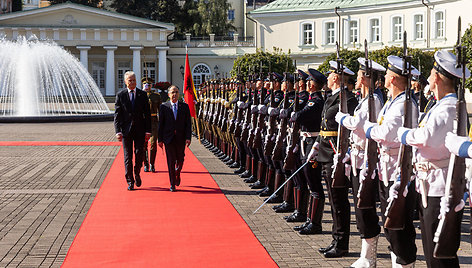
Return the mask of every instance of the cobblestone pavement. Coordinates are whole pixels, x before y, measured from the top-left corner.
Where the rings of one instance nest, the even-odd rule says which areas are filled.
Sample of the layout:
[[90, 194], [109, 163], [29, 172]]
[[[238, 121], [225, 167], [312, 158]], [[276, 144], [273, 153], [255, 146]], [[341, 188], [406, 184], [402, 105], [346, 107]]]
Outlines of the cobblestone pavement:
[[[359, 257], [361, 242], [358, 232], [356, 228], [352, 195], [350, 196], [351, 210], [351, 230], [349, 254], [347, 257], [335, 259], [325, 259], [316, 249], [329, 245], [332, 240], [330, 232], [332, 224], [332, 220], [330, 212], [330, 204], [326, 203], [323, 218], [323, 235], [300, 235], [292, 229], [297, 223], [287, 223], [283, 218], [287, 214], [278, 214], [273, 211], [269, 203], [254, 214], [253, 213], [262, 203], [264, 199], [256, 195], [256, 190], [252, 190], [237, 176], [233, 174], [233, 170], [229, 168], [204, 147], [194, 140], [191, 147], [192, 151], [205, 166], [236, 209], [277, 264], [281, 267], [348, 267]], [[470, 210], [466, 208], [462, 229], [462, 241], [459, 253], [461, 265], [472, 267], [472, 251], [469, 234]], [[382, 267], [391, 267], [390, 254], [388, 250], [388, 243], [382, 232], [379, 240], [377, 266]], [[419, 228], [417, 230], [416, 244], [418, 248], [418, 260], [415, 267], [427, 267], [424, 259]], [[414, 226], [419, 226], [418, 220]]]
[[[69, 248], [95, 196], [119, 149], [117, 146], [0, 146], [0, 267], [60, 267]], [[269, 206], [263, 207], [256, 215], [252, 212], [264, 201], [224, 164], [195, 140], [190, 148], [209, 171], [217, 183], [260, 241], [280, 267], [347, 267], [358, 258], [360, 249], [360, 241], [353, 217], [351, 232], [350, 254], [346, 258], [326, 260], [317, 252], [317, 248], [325, 246], [331, 242], [330, 230], [332, 222], [329, 211], [329, 202], [325, 207], [322, 235], [302, 236], [292, 230], [293, 224], [286, 223], [283, 219], [284, 214], [275, 214]], [[19, 124], [0, 124], [0, 141], [114, 141], [113, 126], [112, 122], [98, 123]], [[472, 255], [468, 227], [470, 211], [466, 210], [460, 254], [462, 266], [472, 265]], [[378, 267], [391, 267], [386, 240], [382, 237], [379, 243]], [[418, 230], [416, 243], [419, 249], [418, 254], [419, 261], [417, 267], [425, 267], [422, 255], [421, 243]]]
[[[60, 267], [71, 244], [97, 192], [119, 149], [119, 146], [0, 146], [0, 267]], [[0, 141], [113, 141], [113, 123], [19, 124], [0, 124]]]

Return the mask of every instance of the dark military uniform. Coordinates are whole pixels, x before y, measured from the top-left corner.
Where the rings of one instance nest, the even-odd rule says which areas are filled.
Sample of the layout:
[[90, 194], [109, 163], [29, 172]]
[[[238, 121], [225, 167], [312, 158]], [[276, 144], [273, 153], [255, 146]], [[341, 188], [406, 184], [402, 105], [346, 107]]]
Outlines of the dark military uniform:
[[162, 102], [159, 93], [158, 95], [155, 91], [151, 91], [147, 93], [149, 101], [150, 108], [151, 114], [151, 137], [149, 141], [150, 145], [150, 158], [147, 150], [148, 146], [148, 142], [145, 142], [145, 155], [144, 164], [146, 170], [149, 165], [150, 170], [154, 172], [155, 166], [155, 160], [157, 152], [157, 142], [158, 124], [158, 120], [159, 108]]
[[[321, 130], [317, 140], [319, 143], [319, 151], [317, 159], [322, 167], [322, 175], [325, 179], [328, 190], [328, 195], [331, 205], [331, 212], [333, 219], [332, 235], [333, 239], [332, 246], [327, 248], [333, 249], [348, 250], [350, 230], [350, 204], [348, 198], [348, 194], [349, 184], [342, 188], [332, 188], [332, 177], [334, 152], [332, 146], [336, 146], [338, 134], [338, 124], [334, 119], [339, 110], [340, 100], [340, 90], [339, 90], [332, 92], [325, 102], [322, 114]], [[348, 111], [351, 116], [358, 103], [355, 96], [352, 92], [346, 91]], [[340, 162], [344, 156], [341, 156]], [[346, 177], [346, 182], [349, 180]], [[327, 252], [327, 251], [322, 250], [320, 251]]]

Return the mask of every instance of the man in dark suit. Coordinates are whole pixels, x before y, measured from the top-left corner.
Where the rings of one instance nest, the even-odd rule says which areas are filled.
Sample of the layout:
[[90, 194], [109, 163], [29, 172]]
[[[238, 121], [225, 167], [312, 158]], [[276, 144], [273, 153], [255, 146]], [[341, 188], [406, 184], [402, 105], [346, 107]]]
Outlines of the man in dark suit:
[[[125, 175], [128, 186], [128, 190], [134, 190], [134, 181], [139, 188], [142, 182], [140, 176], [140, 171], [143, 163], [144, 149], [144, 142], [150, 139], [151, 133], [151, 127], [150, 108], [146, 92], [136, 88], [136, 78], [134, 72], [129, 71], [124, 74], [125, 83], [127, 88], [119, 92], [116, 97], [114, 121], [115, 130], [118, 141], [122, 141], [124, 151]], [[134, 144], [135, 161], [133, 178], [133, 142]]]
[[169, 101], [164, 103], [160, 106], [159, 113], [158, 142], [161, 149], [165, 143], [165, 148], [169, 172], [170, 184], [171, 184], [170, 191], [175, 191], [175, 186], [180, 186], [180, 173], [182, 169], [184, 158], [185, 146], [189, 146], [191, 142], [191, 124], [190, 113], [188, 105], [178, 100], [179, 98], [179, 89], [173, 85], [168, 88]]

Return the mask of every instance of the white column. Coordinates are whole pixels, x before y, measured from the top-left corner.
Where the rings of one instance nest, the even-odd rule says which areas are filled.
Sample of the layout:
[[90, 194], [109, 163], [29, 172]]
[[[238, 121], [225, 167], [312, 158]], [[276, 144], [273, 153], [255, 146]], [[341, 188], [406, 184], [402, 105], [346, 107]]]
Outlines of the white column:
[[90, 46], [84, 45], [80, 45], [75, 47], [80, 50], [80, 61], [87, 71], [88, 71], [88, 50], [92, 47]]
[[133, 52], [133, 65], [132, 69], [134, 73], [135, 71], [137, 85], [140, 89], [141, 85], [141, 60], [140, 51], [144, 48], [141, 46], [130, 46], [130, 48]]
[[104, 46], [104, 48], [107, 52], [106, 74], [106, 79], [105, 83], [106, 91], [105, 89], [106, 96], [111, 96], [115, 95], [115, 69], [114, 52], [117, 48], [117, 46]]
[[167, 78], [167, 63], [166, 54], [169, 47], [156, 47], [156, 48], [158, 51], [158, 82], [164, 82], [168, 81]]

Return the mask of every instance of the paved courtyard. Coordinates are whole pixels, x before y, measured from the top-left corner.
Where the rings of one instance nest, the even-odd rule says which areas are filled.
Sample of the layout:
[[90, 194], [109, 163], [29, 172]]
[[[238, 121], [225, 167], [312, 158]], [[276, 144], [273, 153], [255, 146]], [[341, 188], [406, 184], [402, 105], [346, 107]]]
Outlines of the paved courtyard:
[[[119, 146], [0, 146], [0, 267], [60, 267], [69, 248], [93, 200], [119, 149]], [[252, 212], [264, 201], [226, 166], [194, 140], [191, 149], [209, 171], [235, 208], [280, 267], [347, 267], [359, 257], [360, 241], [352, 212], [350, 254], [346, 258], [325, 260], [316, 249], [331, 242], [329, 231], [332, 223], [329, 212], [329, 203], [325, 207], [322, 235], [301, 236], [291, 228], [296, 224], [286, 223], [283, 219], [284, 214], [275, 214], [269, 206], [263, 207], [256, 215]], [[0, 141], [114, 141], [113, 122], [98, 123], [17, 124], [0, 124]], [[472, 266], [472, 252], [469, 234], [470, 212], [467, 208], [462, 228], [463, 234], [459, 254], [462, 266]], [[390, 262], [386, 241], [383, 236], [379, 242], [378, 267], [390, 267]], [[418, 263], [417, 267], [425, 267], [419, 232], [417, 229]]]

